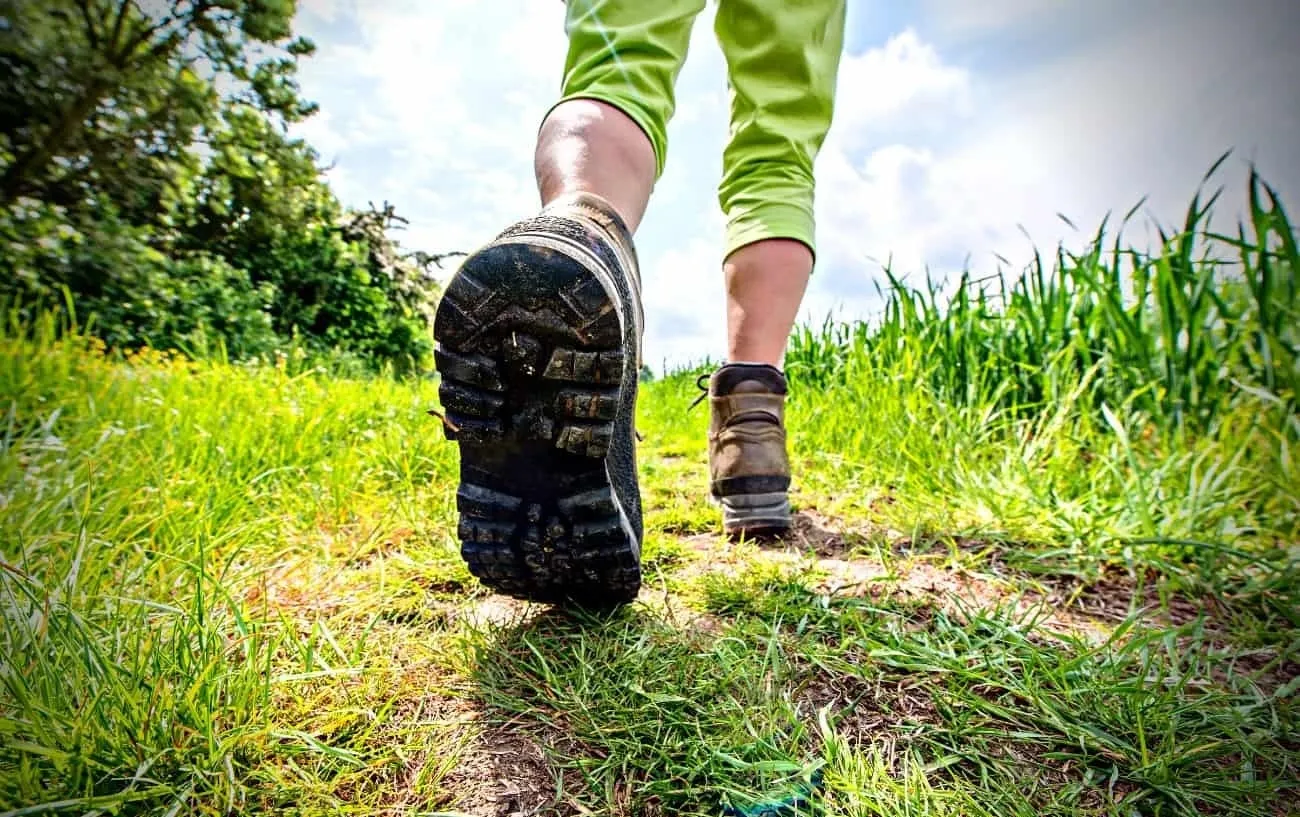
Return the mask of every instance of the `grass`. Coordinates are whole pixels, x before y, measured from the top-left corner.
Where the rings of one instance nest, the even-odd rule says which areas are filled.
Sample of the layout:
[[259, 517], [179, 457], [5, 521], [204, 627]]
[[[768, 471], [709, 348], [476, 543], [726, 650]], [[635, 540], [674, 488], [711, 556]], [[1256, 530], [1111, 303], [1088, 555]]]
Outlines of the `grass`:
[[[947, 309], [895, 279], [879, 323], [802, 329], [791, 350], [791, 421], [799, 526], [787, 543], [727, 543], [704, 496], [705, 410], [686, 411], [696, 392], [690, 371], [646, 385], [640, 405], [641, 467], [647, 504], [646, 587], [638, 604], [603, 619], [511, 603], [485, 593], [463, 569], [454, 537], [455, 451], [425, 411], [437, 405], [434, 383], [341, 377], [297, 364], [245, 367], [147, 352], [121, 357], [57, 323], [8, 327], [0, 341], [0, 656], [0, 814], [399, 814], [1262, 815], [1287, 814], [1299, 790], [1300, 586], [1295, 257], [1291, 226], [1257, 179], [1251, 221], [1235, 237], [1206, 234], [1202, 211], [1151, 256], [1088, 249], [987, 294], [962, 286]], [[1235, 272], [1200, 254], [1205, 246], [1235, 252]]]

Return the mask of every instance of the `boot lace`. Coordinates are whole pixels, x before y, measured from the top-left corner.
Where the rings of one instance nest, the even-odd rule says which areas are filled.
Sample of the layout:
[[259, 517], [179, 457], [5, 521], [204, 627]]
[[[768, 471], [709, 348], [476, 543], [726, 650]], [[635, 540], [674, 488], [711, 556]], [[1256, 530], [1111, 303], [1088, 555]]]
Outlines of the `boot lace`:
[[696, 383], [698, 389], [702, 392], [690, 405], [687, 410], [688, 413], [693, 410], [709, 396], [709, 392], [708, 381], [712, 373], [705, 372], [698, 377]]

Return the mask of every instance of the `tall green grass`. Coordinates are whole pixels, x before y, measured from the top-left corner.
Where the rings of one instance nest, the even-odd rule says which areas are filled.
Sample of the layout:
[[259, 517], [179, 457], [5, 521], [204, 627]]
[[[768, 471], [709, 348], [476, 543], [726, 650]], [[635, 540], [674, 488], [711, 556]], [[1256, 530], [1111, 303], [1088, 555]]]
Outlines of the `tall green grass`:
[[[919, 290], [885, 269], [884, 311], [876, 321], [799, 327], [792, 338], [786, 366], [792, 379], [820, 389], [858, 377], [863, 366], [903, 373], [944, 401], [967, 405], [990, 405], [1024, 416], [1048, 411], [1086, 383], [1084, 398], [1099, 412], [1103, 406], [1138, 411], [1164, 428], [1206, 429], [1245, 393], [1275, 403], [1294, 416], [1300, 377], [1300, 311], [1296, 278], [1300, 258], [1294, 230], [1275, 191], [1252, 170], [1248, 182], [1249, 221], [1239, 224], [1236, 236], [1209, 231], [1210, 214], [1222, 191], [1192, 198], [1181, 229], [1172, 233], [1158, 226], [1159, 245], [1151, 255], [1123, 245], [1123, 230], [1138, 209], [1129, 212], [1108, 245], [1106, 221], [1083, 252], [1075, 254], [1059, 248], [1051, 264], [1038, 253], [1023, 275], [976, 279], [965, 271], [948, 298], [933, 279]], [[1283, 432], [1294, 442], [1298, 428], [1292, 421]]]

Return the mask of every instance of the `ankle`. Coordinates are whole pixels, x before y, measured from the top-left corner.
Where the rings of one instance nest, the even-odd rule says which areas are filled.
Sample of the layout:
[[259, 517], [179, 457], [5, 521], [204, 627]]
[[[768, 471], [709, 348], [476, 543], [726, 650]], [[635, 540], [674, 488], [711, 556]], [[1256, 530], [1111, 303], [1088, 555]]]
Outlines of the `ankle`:
[[631, 231], [635, 231], [644, 213], [656, 176], [656, 157], [649, 139], [637, 123], [613, 105], [590, 99], [574, 99], [561, 103], [551, 110], [539, 132], [535, 155], [535, 171], [542, 203], [545, 207], [561, 197], [579, 194], [595, 194], [607, 201]]
[[780, 367], [808, 282], [811, 266], [811, 254], [806, 246], [794, 241], [772, 239], [756, 242], [734, 252], [724, 263], [727, 297], [728, 351], [730, 359], [760, 362]]

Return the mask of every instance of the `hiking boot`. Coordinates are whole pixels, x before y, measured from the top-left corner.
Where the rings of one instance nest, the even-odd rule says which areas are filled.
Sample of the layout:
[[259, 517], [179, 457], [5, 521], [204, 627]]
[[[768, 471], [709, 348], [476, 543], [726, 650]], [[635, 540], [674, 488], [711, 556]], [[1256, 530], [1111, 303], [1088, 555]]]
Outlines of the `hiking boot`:
[[709, 379], [708, 395], [711, 405], [709, 439], [710, 491], [722, 507], [724, 532], [730, 536], [764, 537], [778, 535], [789, 529], [791, 516], [788, 498], [791, 475], [784, 424], [784, 403], [787, 392], [786, 379], [780, 370], [772, 366], [751, 364], [728, 364], [716, 371]]
[[446, 437], [459, 443], [460, 479], [457, 497], [461, 554], [473, 575], [498, 593], [530, 601], [608, 608], [633, 601], [639, 591], [642, 518], [633, 427], [643, 330], [638, 266], [630, 232], [609, 204], [586, 193], [554, 202], [537, 216], [515, 224], [466, 260], [447, 286], [435, 316], [435, 357]]

